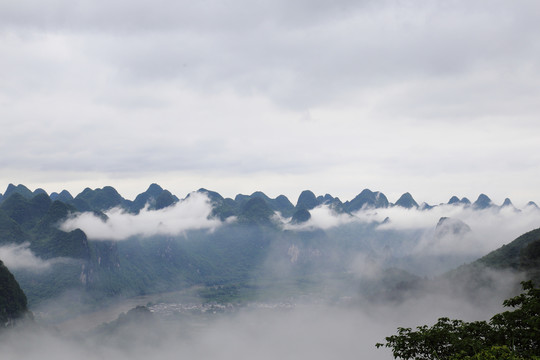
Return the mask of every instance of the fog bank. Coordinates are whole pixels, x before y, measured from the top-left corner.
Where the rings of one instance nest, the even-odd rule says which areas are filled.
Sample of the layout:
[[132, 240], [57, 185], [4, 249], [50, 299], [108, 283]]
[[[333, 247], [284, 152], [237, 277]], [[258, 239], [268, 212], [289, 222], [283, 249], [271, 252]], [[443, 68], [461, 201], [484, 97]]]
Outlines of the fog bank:
[[79, 228], [85, 232], [90, 240], [124, 240], [137, 235], [145, 237], [156, 235], [177, 235], [188, 230], [207, 229], [211, 231], [223, 224], [219, 219], [211, 218], [212, 208], [209, 198], [203, 193], [193, 192], [185, 199], [171, 206], [158, 210], [150, 210], [147, 206], [137, 214], [128, 213], [120, 208], [113, 208], [104, 212], [107, 217], [105, 221], [93, 213], [88, 212], [76, 214], [62, 223], [60, 228], [65, 231], [69, 231]]
[[14, 270], [26, 270], [34, 272], [39, 272], [48, 270], [53, 265], [57, 263], [66, 263], [74, 260], [71, 259], [63, 258], [56, 258], [44, 260], [36, 256], [29, 248], [30, 243], [26, 242], [21, 244], [8, 244], [0, 247], [0, 258], [9, 269]]
[[414, 326], [433, 322], [440, 316], [458, 317], [468, 320], [489, 318], [498, 309], [494, 307], [477, 308], [461, 300], [432, 295], [427, 295], [398, 305], [374, 305], [334, 306], [309, 304], [296, 306], [292, 309], [245, 309], [233, 314], [210, 315], [193, 320], [175, 320], [159, 318], [155, 321], [129, 323], [109, 333], [94, 333], [62, 335], [56, 332], [42, 329], [23, 329], [1, 336], [0, 341], [4, 360], [18, 359], [39, 360], [76, 358], [81, 360], [108, 359], [122, 359], [142, 360], [150, 358], [165, 359], [254, 359], [258, 360], [275, 359], [363, 359], [386, 360], [393, 359], [388, 349], [375, 349], [375, 343], [383, 341], [384, 337], [395, 333], [398, 326]]

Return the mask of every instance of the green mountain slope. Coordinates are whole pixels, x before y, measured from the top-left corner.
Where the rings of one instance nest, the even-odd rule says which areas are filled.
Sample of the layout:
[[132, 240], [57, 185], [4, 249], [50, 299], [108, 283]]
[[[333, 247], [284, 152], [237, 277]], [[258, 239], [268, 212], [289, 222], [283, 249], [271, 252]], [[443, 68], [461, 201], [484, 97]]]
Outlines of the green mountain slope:
[[540, 228], [528, 232], [522, 235], [510, 243], [488, 254], [477, 261], [476, 264], [482, 265], [496, 269], [501, 269], [528, 270], [535, 263], [524, 263], [522, 256], [534, 258], [535, 254], [533, 253], [535, 248], [529, 248], [528, 246], [536, 242], [540, 241]]
[[15, 321], [23, 316], [27, 313], [27, 298], [13, 275], [6, 267], [0, 259], [0, 328], [3, 327], [10, 326]]
[[497, 271], [505, 272], [508, 274], [514, 274], [516, 285], [519, 280], [534, 280], [532, 281], [540, 285], [540, 228], [528, 232], [520, 236], [513, 241], [493, 251], [481, 258], [469, 264], [463, 265], [455, 269], [444, 274], [442, 278], [450, 280], [454, 286], [458, 286], [472, 293], [477, 292], [481, 288], [489, 288], [494, 286], [505, 276], [497, 275]]

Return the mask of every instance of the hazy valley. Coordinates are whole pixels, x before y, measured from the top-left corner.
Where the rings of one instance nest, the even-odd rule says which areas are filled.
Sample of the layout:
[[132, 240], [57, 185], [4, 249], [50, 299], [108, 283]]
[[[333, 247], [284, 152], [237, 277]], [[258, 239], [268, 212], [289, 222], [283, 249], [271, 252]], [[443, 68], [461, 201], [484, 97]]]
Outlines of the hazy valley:
[[[133, 200], [126, 200], [113, 188], [87, 189], [74, 197], [66, 191], [50, 194], [10, 184], [0, 199], [0, 258], [14, 275], [28, 299], [28, 307], [39, 327], [28, 325], [12, 330], [34, 339], [36, 345], [29, 349], [11, 343], [6, 353], [13, 357], [36, 358], [54, 342], [67, 354], [76, 351], [88, 359], [113, 356], [144, 358], [148, 352], [158, 352], [166, 358], [178, 353], [198, 358], [222, 358], [245, 357], [257, 351], [257, 358], [325, 358], [339, 352], [342, 358], [355, 358], [359, 352], [370, 358], [391, 359], [389, 352], [375, 349], [373, 345], [400, 326], [414, 326], [446, 316], [477, 320], [488, 318], [501, 309], [502, 300], [519, 291], [519, 281], [528, 278], [539, 279], [538, 255], [535, 248], [540, 240], [540, 230], [533, 231], [512, 242], [515, 237], [538, 227], [540, 211], [533, 202], [518, 210], [508, 199], [499, 207], [483, 194], [475, 202], [455, 197], [438, 205], [418, 204], [408, 192], [392, 204], [383, 193], [364, 190], [355, 198], [344, 202], [330, 195], [318, 196], [307, 190], [301, 193], [295, 205], [283, 195], [273, 199], [260, 192], [228, 198], [203, 188], [181, 199], [154, 183]], [[6, 332], [5, 339], [18, 335]]]

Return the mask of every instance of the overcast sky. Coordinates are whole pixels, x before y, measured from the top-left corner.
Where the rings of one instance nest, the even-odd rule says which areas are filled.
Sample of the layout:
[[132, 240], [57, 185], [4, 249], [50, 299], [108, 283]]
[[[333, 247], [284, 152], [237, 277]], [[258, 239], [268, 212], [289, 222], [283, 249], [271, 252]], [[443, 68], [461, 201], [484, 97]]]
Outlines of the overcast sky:
[[431, 1], [333, 1], [233, 0], [229, 1], [53, 0], [5, 0], [0, 2], [0, 193], [11, 183], [22, 183], [31, 188], [41, 187], [50, 192], [68, 188], [74, 195], [85, 188], [112, 185], [129, 199], [156, 182], [180, 196], [204, 186], [228, 196], [261, 190], [274, 197], [283, 193], [295, 201], [301, 190], [310, 189], [317, 194], [329, 193], [347, 201], [366, 188], [383, 191], [392, 202], [408, 190], [419, 202], [444, 203], [454, 194], [474, 199], [483, 191], [499, 204], [508, 196], [519, 206], [530, 200], [540, 202], [540, 20], [540, 1]]

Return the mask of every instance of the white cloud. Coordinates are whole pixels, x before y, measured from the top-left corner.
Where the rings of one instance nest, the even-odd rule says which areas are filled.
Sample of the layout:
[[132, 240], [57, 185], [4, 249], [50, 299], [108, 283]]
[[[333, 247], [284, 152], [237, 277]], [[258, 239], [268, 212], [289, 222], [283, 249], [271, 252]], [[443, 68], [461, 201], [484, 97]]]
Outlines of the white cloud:
[[68, 219], [61, 224], [61, 230], [70, 231], [79, 228], [85, 232], [90, 240], [124, 240], [133, 236], [141, 236], [146, 237], [154, 235], [176, 235], [188, 230], [203, 229], [213, 230], [223, 224], [219, 219], [211, 218], [212, 207], [209, 199], [205, 194], [193, 192], [185, 199], [171, 206], [158, 210], [149, 210], [147, 206], [137, 214], [130, 214], [119, 208], [114, 208], [105, 212], [108, 218], [106, 222], [92, 213], [79, 213]]
[[[481, 210], [455, 205], [440, 205], [428, 210], [408, 209], [401, 207], [394, 207], [374, 209], [366, 208], [359, 210], [352, 215], [335, 213], [330, 207], [323, 205], [311, 210], [312, 217], [309, 221], [299, 224], [291, 224], [289, 219], [280, 218], [284, 228], [290, 230], [304, 230], [321, 229], [329, 231], [350, 224], [377, 224], [375, 228], [365, 227], [357, 229], [359, 240], [369, 242], [374, 232], [385, 232], [384, 236], [386, 240], [392, 239], [392, 247], [396, 256], [416, 255], [426, 256], [439, 255], [481, 256], [511, 241], [528, 231], [540, 227], [540, 211], [533, 207], [525, 207], [521, 212], [511, 207], [500, 208], [496, 207]], [[471, 232], [436, 234], [435, 229], [439, 221], [443, 217], [461, 221], [471, 228]], [[378, 247], [382, 245], [372, 244]]]
[[321, 205], [309, 211], [311, 215], [309, 220], [303, 223], [295, 224], [290, 223], [290, 218], [288, 219], [280, 218], [283, 224], [284, 229], [291, 230], [307, 230], [316, 228], [325, 230], [357, 221], [352, 215], [337, 213], [328, 205]]
[[53, 265], [57, 263], [64, 263], [72, 260], [65, 258], [41, 259], [34, 254], [29, 247], [29, 243], [26, 242], [21, 244], [8, 244], [0, 247], [0, 258], [10, 270], [27, 270], [35, 272], [46, 271]]

